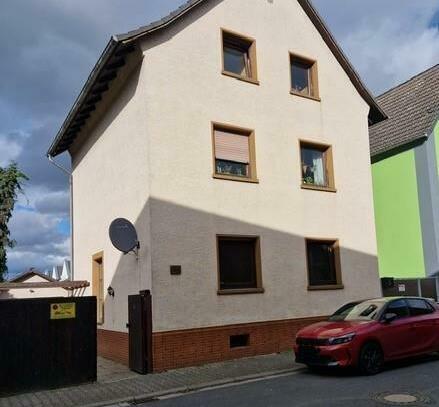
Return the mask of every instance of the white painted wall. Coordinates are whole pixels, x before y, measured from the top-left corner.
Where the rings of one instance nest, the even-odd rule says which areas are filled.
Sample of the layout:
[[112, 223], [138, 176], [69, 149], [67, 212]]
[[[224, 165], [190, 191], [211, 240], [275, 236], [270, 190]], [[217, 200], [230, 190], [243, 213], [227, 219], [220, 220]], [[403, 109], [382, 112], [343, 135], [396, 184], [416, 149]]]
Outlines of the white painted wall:
[[[380, 295], [377, 266], [367, 123], [368, 107], [297, 2], [293, 0], [223, 0], [211, 8], [203, 7], [168, 30], [143, 41], [143, 66], [134, 73], [123, 91], [95, 129], [88, 132], [91, 140], [82, 149], [80, 140], [72, 151], [74, 159], [75, 278], [91, 280], [91, 255], [104, 249], [105, 287], [112, 285], [116, 293], [114, 300], [107, 297], [104, 328], [124, 331], [127, 318], [127, 295], [152, 286], [155, 331], [189, 328], [327, 314], [346, 301]], [[227, 296], [217, 296], [216, 234], [260, 235], [261, 239], [264, 294]], [[258, 185], [213, 179], [211, 120], [255, 129]], [[338, 238], [342, 247], [341, 255], [344, 290], [308, 292], [304, 237]], [[221, 75], [221, 27], [256, 38], [260, 87]], [[301, 190], [299, 139], [325, 142], [333, 146], [336, 193]], [[289, 51], [316, 59], [318, 63], [321, 103], [290, 95]], [[112, 218], [123, 216], [136, 223], [142, 245], [139, 262], [132, 256], [122, 257], [112, 248], [106, 233]], [[171, 276], [168, 267], [173, 264], [182, 264], [182, 276]]]

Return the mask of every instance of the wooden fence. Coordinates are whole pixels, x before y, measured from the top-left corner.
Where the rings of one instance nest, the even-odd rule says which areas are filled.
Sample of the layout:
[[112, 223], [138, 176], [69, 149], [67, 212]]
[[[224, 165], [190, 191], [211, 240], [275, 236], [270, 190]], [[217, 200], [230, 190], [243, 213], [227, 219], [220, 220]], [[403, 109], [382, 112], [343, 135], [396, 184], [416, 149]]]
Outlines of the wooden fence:
[[0, 393], [4, 394], [41, 389], [48, 389], [95, 381], [96, 375], [96, 297], [68, 297], [62, 298], [15, 299], [0, 300]]

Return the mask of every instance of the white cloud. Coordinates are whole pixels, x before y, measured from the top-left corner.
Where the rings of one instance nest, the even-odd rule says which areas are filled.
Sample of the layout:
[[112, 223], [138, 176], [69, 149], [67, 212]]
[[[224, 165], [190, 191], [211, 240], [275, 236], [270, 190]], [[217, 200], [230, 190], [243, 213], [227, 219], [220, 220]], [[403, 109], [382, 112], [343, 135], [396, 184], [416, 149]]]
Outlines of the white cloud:
[[425, 27], [421, 29], [414, 26], [412, 30], [403, 31], [400, 22], [385, 20], [378, 27], [362, 28], [352, 33], [343, 41], [347, 51], [355, 61], [364, 78], [368, 78], [369, 86], [378, 92], [385, 90], [408, 79], [412, 76], [434, 65], [439, 62], [439, 33], [437, 29]]
[[404, 81], [439, 62], [439, 30], [432, 23], [433, 18], [439, 7], [437, 0], [414, 1], [410, 0], [331, 0], [315, 0], [315, 4], [334, 33], [336, 38], [365, 82], [371, 90], [378, 94]]
[[[51, 268], [51, 266], [56, 265], [62, 265], [64, 260], [70, 257], [67, 255], [58, 255], [55, 253], [38, 253], [33, 251], [19, 250], [13, 250], [8, 252], [9, 273], [10, 275], [20, 273], [25, 271], [31, 268], [36, 268], [37, 270], [44, 271]], [[13, 273], [13, 269], [15, 272]]]
[[20, 155], [23, 149], [23, 141], [26, 137], [26, 135], [17, 131], [16, 133], [6, 134], [0, 134], [0, 166], [3, 167], [8, 165], [11, 161], [15, 161]]
[[16, 209], [10, 222], [11, 237], [19, 243], [15, 248], [8, 250], [8, 267], [11, 272], [15, 273], [24, 271], [31, 267], [35, 267], [39, 269], [44, 269], [49, 266], [58, 265], [62, 264], [64, 259], [69, 258], [70, 244], [70, 239], [59, 231], [58, 227], [63, 218], [52, 214], [45, 214], [26, 209]]
[[19, 195], [17, 203], [20, 207], [24, 207], [29, 210], [32, 210], [41, 214], [54, 216], [56, 218], [68, 217], [69, 211], [69, 190], [52, 190], [47, 187], [38, 185], [38, 186], [30, 185], [24, 189], [24, 193]]

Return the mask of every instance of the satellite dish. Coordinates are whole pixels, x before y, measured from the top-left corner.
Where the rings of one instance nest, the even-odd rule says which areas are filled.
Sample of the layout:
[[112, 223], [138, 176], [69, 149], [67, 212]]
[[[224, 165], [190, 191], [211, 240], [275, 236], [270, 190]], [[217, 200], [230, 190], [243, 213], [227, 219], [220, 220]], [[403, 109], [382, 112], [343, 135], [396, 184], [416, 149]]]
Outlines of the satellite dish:
[[113, 220], [109, 228], [109, 233], [110, 239], [114, 247], [125, 254], [126, 254], [132, 251], [136, 251], [139, 247], [139, 244], [136, 230], [134, 226], [131, 222], [126, 219], [122, 218], [117, 219]]

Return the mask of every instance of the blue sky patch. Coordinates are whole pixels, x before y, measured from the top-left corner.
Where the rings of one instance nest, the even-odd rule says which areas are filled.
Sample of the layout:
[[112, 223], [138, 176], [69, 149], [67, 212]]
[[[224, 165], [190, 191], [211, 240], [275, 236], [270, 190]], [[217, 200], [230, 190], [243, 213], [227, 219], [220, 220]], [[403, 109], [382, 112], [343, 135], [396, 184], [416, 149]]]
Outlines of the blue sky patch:
[[431, 20], [429, 24], [429, 28], [435, 28], [439, 30], [439, 9], [438, 9]]
[[57, 228], [59, 233], [63, 235], [68, 236], [70, 235], [70, 224], [68, 219], [66, 218], [64, 219], [62, 219], [58, 224]]

